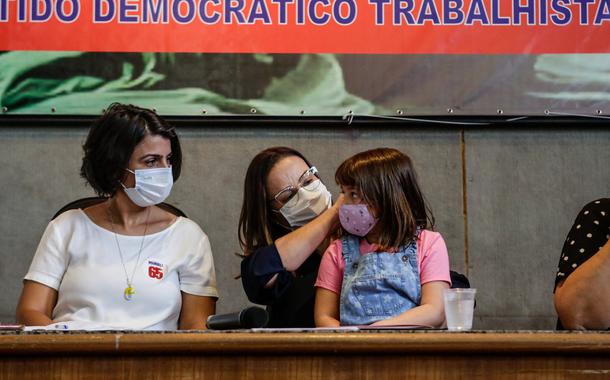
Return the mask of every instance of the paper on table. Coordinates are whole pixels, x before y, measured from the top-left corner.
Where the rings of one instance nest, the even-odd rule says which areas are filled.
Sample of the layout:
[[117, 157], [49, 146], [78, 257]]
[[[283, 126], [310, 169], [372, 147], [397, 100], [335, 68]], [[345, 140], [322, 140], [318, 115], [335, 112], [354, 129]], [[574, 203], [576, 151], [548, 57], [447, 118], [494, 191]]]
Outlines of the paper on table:
[[360, 325], [358, 326], [325, 327], [311, 328], [254, 328], [250, 331], [257, 332], [308, 332], [331, 331], [344, 332], [366, 330], [402, 330], [425, 329], [432, 329], [432, 326], [422, 325], [394, 325], [382, 326]]
[[379, 326], [365, 325], [361, 325], [363, 326], [358, 326], [360, 330], [401, 330], [424, 329], [430, 329], [434, 328], [432, 326], [422, 325], [391, 325]]
[[328, 331], [358, 331], [360, 327], [356, 326], [345, 326], [341, 327], [329, 327], [307, 328], [254, 328], [250, 331], [257, 332], [305, 332]]
[[41, 331], [39, 330], [48, 331], [62, 331], [77, 330], [92, 331], [113, 330], [117, 329], [109, 326], [99, 325], [94, 324], [80, 321], [67, 321], [65, 322], [59, 322], [55, 323], [45, 326], [28, 326], [24, 327], [24, 331]]

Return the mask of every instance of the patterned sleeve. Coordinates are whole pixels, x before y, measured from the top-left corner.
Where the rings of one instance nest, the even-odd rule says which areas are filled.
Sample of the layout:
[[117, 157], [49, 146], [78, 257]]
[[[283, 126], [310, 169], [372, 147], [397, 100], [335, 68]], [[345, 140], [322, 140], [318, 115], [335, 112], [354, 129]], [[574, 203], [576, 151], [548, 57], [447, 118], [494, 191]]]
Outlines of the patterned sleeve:
[[555, 286], [569, 276], [573, 271], [599, 251], [604, 244], [610, 239], [610, 198], [603, 198], [591, 202], [584, 206], [576, 218], [572, 227], [570, 230], [564, 243], [558, 266], [558, 270], [556, 275]]

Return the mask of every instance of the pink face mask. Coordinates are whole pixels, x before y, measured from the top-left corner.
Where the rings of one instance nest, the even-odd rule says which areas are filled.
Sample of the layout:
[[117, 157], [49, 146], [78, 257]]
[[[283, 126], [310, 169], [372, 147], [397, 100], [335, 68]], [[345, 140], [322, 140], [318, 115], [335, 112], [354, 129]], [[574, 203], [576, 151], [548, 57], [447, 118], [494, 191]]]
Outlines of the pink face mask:
[[350, 204], [340, 206], [339, 214], [340, 222], [344, 230], [353, 235], [362, 237], [368, 234], [378, 221], [378, 219], [374, 218], [368, 209], [367, 205], [363, 204]]

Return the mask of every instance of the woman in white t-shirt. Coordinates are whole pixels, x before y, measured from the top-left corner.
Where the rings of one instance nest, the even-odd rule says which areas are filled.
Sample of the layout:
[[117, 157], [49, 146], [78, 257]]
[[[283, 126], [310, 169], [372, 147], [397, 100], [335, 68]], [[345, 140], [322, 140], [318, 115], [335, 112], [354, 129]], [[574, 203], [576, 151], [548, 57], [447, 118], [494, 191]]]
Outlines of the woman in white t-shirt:
[[48, 224], [24, 281], [24, 287], [17, 308], [17, 320], [26, 325], [43, 326], [60, 323], [70, 328], [99, 329], [148, 329], [153, 330], [204, 329], [207, 317], [215, 312], [217, 293], [213, 259], [208, 238], [196, 223], [186, 218], [176, 216], [156, 206], [169, 195], [173, 183], [180, 175], [182, 158], [179, 140], [174, 129], [152, 111], [131, 105], [113, 104], [91, 128], [85, 144], [81, 174], [98, 195], [108, 197], [108, 201], [83, 209], [67, 211]]

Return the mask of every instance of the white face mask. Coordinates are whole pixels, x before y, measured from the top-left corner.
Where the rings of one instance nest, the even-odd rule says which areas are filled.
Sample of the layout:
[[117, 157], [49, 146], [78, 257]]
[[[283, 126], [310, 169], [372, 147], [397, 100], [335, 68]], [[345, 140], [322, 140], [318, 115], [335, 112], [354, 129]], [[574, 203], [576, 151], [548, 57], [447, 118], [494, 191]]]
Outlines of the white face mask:
[[172, 169], [170, 167], [166, 168], [142, 169], [136, 169], [135, 172], [128, 169], [125, 169], [135, 175], [135, 188], [127, 188], [121, 183], [125, 192], [133, 203], [141, 207], [145, 207], [155, 205], [164, 201], [169, 195], [172, 189], [173, 181]]
[[[290, 206], [286, 204], [279, 210], [291, 227], [300, 227], [312, 220], [331, 207], [331, 195], [323, 183], [314, 184], [300, 188], [295, 196], [299, 196], [296, 204]], [[318, 186], [313, 190], [309, 190], [307, 189], [312, 186]]]

